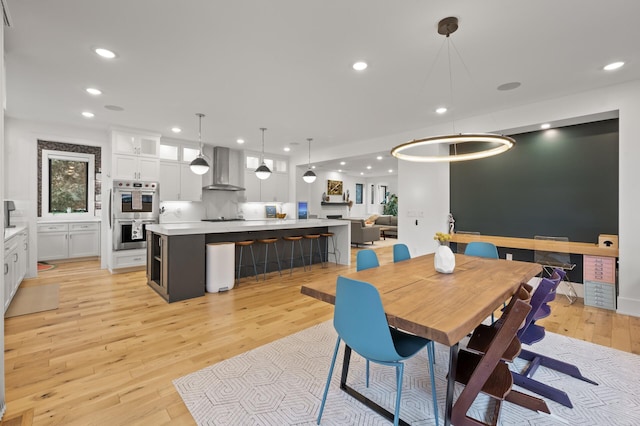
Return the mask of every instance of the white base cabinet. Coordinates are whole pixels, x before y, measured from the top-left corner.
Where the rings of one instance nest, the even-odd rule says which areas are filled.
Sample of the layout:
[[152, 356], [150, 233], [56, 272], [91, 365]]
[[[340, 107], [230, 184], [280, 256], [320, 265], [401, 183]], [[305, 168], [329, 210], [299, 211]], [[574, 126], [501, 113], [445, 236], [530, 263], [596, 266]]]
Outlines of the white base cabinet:
[[28, 244], [28, 232], [25, 230], [17, 233], [5, 241], [4, 268], [4, 311], [6, 311], [16, 293], [19, 286], [26, 274], [27, 266]]
[[100, 256], [100, 222], [87, 222], [55, 223], [51, 223], [42, 223], [38, 224], [38, 261], [42, 261], [96, 256]]

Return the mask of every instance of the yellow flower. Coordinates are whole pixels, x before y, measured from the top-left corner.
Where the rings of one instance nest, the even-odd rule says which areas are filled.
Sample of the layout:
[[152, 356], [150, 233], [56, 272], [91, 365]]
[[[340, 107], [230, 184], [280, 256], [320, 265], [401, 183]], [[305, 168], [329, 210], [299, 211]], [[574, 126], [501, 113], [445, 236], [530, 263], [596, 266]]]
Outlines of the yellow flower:
[[442, 242], [446, 242], [450, 240], [451, 239], [451, 235], [447, 233], [437, 232], [433, 238], [435, 239], [433, 240], [437, 240], [442, 243]]

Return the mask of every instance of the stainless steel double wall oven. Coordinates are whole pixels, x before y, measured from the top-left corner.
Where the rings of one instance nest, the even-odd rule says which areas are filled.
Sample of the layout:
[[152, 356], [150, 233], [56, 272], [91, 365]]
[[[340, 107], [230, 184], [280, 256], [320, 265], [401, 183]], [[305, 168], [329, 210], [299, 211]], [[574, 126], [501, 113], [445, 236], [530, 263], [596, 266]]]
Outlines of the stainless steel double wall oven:
[[146, 225], [158, 223], [159, 215], [158, 182], [122, 181], [118, 180], [113, 182], [110, 210], [109, 214], [110, 224], [113, 234], [113, 250], [117, 251], [122, 250], [146, 248]]

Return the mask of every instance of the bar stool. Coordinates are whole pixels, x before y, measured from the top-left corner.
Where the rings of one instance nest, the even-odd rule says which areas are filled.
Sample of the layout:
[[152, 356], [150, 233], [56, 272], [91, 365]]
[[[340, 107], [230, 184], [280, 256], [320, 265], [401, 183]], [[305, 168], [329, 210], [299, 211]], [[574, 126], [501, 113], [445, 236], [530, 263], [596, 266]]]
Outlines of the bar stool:
[[[337, 251], [336, 250], [334, 233], [332, 232], [325, 232], [327, 233], [322, 233], [320, 234], [325, 240], [327, 248], [327, 252], [325, 262], [328, 263], [328, 258], [329, 254], [333, 254], [334, 256], [336, 265], [338, 265]], [[332, 243], [333, 251], [329, 251], [329, 239], [330, 237]]]
[[[306, 271], [306, 267], [304, 257], [303, 247], [301, 241], [303, 236], [286, 236], [282, 238], [284, 241], [291, 242], [290, 252], [290, 275], [292, 275], [293, 265], [294, 260], [295, 242], [297, 241], [299, 245], [300, 251], [300, 255], [303, 265], [304, 271]], [[286, 245], [285, 247], [285, 255], [286, 253]]]
[[318, 254], [320, 255], [321, 264], [323, 264], [323, 258], [319, 240], [320, 238], [320, 234], [307, 234], [303, 236], [304, 238], [310, 240], [310, 262], [309, 260], [310, 267], [310, 271], [312, 266], [313, 260], [313, 241], [315, 240], [317, 243]]
[[275, 250], [276, 256], [276, 261], [278, 266], [278, 270], [281, 277], [281, 269], [277, 247], [278, 238], [264, 238], [262, 239], [257, 239], [256, 241], [264, 245], [264, 264], [263, 277], [266, 281], [266, 276], [267, 266], [269, 262], [268, 259], [268, 255], [269, 245], [273, 244]]
[[240, 279], [241, 267], [248, 267], [252, 265], [242, 265], [243, 247], [249, 247], [251, 254], [252, 264], [254, 271], [254, 276], [258, 282], [257, 269], [254, 254], [253, 248], [254, 240], [248, 240], [246, 241], [239, 241], [235, 242], [235, 247], [240, 247], [237, 274], [237, 280], [239, 284]]

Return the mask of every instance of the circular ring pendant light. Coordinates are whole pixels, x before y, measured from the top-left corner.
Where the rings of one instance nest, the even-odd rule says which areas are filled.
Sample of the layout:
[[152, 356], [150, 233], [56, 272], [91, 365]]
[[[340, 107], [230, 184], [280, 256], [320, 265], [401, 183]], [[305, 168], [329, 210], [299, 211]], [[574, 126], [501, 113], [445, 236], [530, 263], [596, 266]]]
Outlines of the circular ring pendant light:
[[[391, 151], [391, 155], [402, 160], [417, 162], [454, 162], [485, 158], [503, 153], [515, 146], [515, 140], [507, 136], [489, 133], [454, 133], [449, 135], [436, 136], [413, 140], [394, 147]], [[438, 24], [438, 33], [445, 36], [450, 43], [449, 36], [458, 29], [458, 19], [454, 17], [448, 17], [441, 20]], [[448, 153], [423, 154], [419, 152], [412, 155], [406, 152], [411, 150], [420, 151], [418, 148], [429, 145], [449, 145]], [[458, 154], [458, 145], [466, 144], [470, 145], [475, 143], [481, 146], [480, 150], [472, 151], [463, 150]], [[452, 99], [453, 97], [453, 89], [451, 73], [451, 59], [449, 54], [449, 85]]]

